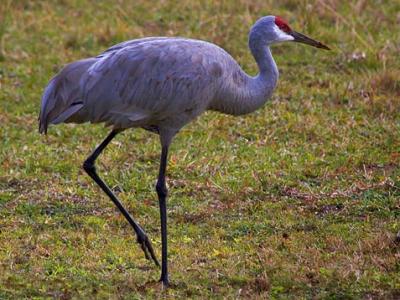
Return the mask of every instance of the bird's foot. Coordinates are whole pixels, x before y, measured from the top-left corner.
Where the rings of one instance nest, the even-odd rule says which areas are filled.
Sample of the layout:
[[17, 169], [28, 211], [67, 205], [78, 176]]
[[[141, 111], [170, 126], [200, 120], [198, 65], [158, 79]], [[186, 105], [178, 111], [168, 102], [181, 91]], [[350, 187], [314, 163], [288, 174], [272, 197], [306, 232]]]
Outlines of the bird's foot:
[[168, 274], [162, 274], [160, 279], [159, 282], [161, 282], [163, 286], [163, 289], [167, 289], [170, 285], [169, 279], [168, 278]]
[[160, 265], [156, 257], [151, 243], [147, 235], [146, 235], [143, 230], [142, 232], [137, 233], [137, 241], [140, 245], [145, 255], [146, 259], [151, 260], [153, 260], [155, 264], [159, 267], [160, 267]]

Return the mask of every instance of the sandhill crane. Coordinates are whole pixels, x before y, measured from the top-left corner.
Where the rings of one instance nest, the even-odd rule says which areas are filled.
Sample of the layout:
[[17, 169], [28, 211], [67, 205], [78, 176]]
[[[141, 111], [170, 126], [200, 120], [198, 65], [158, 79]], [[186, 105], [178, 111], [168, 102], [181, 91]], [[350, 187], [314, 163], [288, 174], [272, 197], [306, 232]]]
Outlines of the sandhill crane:
[[208, 109], [232, 115], [243, 115], [254, 111], [261, 107], [272, 95], [278, 80], [278, 70], [270, 51], [270, 46], [275, 43], [289, 41], [304, 43], [315, 47], [330, 50], [327, 46], [292, 30], [282, 18], [274, 16], [266, 16], [259, 19], [252, 27], [249, 34], [249, 48], [259, 67], [259, 74], [254, 77], [247, 75], [238, 64], [226, 51], [212, 43], [193, 39], [166, 37], [151, 37], [127, 41], [113, 46], [96, 57], [80, 60], [67, 65], [49, 82], [43, 94], [39, 122], [39, 133], [47, 133], [48, 124], [89, 122], [96, 123], [102, 122], [112, 127], [112, 131], [83, 163], [83, 168], [87, 173], [111, 199], [133, 228], [137, 236], [137, 241], [141, 246], [147, 259], [151, 259], [159, 266], [150, 241], [145, 232], [127, 211], [103, 180], [98, 176], [95, 166], [95, 160], [117, 134], [127, 128], [140, 127], [160, 135], [161, 153], [159, 172], [156, 188], [158, 196], [161, 222], [162, 255], [161, 276], [160, 280], [165, 287], [169, 284], [167, 264], [167, 216], [166, 207], [167, 189], [165, 179], [168, 151], [171, 141], [182, 127]]

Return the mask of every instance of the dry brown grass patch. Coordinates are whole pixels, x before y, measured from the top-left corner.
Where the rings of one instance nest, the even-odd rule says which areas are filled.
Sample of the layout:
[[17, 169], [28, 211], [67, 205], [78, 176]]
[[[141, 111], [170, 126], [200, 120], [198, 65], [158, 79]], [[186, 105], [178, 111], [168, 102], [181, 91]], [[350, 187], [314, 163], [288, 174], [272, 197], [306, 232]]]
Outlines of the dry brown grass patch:
[[374, 75], [371, 79], [371, 86], [374, 92], [378, 94], [381, 94], [389, 96], [400, 96], [400, 71], [396, 70], [386, 70], [381, 72]]

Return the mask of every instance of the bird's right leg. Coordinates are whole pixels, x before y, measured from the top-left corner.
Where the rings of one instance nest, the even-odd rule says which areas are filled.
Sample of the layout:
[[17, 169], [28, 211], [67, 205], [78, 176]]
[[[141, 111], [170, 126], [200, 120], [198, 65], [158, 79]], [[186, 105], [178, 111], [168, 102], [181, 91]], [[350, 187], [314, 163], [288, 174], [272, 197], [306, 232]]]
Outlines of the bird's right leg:
[[96, 159], [111, 141], [118, 133], [120, 131], [113, 130], [106, 138], [93, 152], [85, 161], [83, 164], [83, 168], [87, 173], [101, 188], [109, 197], [133, 228], [137, 236], [137, 241], [141, 246], [144, 252], [147, 259], [152, 259], [158, 267], [159, 263], [154, 253], [154, 251], [150, 241], [146, 234], [139, 224], [135, 221], [125, 208], [103, 180], [99, 177], [96, 171], [95, 162]]

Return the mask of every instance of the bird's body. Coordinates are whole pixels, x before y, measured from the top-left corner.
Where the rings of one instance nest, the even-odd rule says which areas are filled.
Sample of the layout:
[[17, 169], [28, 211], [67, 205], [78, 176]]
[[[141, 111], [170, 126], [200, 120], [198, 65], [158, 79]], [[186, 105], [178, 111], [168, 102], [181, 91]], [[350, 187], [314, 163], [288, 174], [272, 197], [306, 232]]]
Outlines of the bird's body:
[[116, 45], [107, 50], [99, 56], [75, 62], [68, 65], [51, 81], [46, 90], [43, 98], [40, 131], [46, 131], [48, 123], [73, 122], [77, 123], [88, 122], [96, 123], [104, 122], [116, 129], [124, 129], [132, 127], [142, 127], [147, 129], [162, 128], [176, 132], [189, 122], [206, 110], [213, 110], [235, 115], [248, 113], [257, 109], [268, 99], [276, 85], [278, 73], [273, 61], [269, 74], [254, 77], [248, 76], [225, 50], [213, 44], [198, 40], [179, 38], [156, 37], [133, 40]]
[[87, 122], [97, 123], [103, 122], [112, 127], [112, 132], [95, 150], [82, 165], [85, 170], [110, 198], [132, 226], [137, 236], [137, 240], [148, 258], [158, 263], [149, 239], [142, 228], [125, 209], [113, 193], [97, 174], [95, 167], [95, 160], [108, 144], [119, 132], [132, 127], [140, 127], [159, 134], [162, 148], [159, 174], [156, 187], [160, 206], [162, 247], [162, 266], [161, 281], [168, 286], [167, 253], [167, 220], [166, 207], [167, 191], [165, 176], [169, 146], [173, 138], [181, 128], [206, 110], [212, 110], [234, 115], [239, 115], [249, 113], [261, 107], [270, 97], [276, 86], [278, 78], [278, 70], [270, 51], [269, 46], [274, 43], [286, 41], [295, 41], [326, 49], [324, 45], [294, 31], [280, 17], [268, 16], [258, 20], [252, 28], [249, 35], [249, 47], [259, 67], [259, 74], [253, 77], [246, 74], [228, 53], [216, 45], [203, 41], [181, 38], [154, 37], [133, 40], [121, 43], [110, 48], [98, 56], [71, 63], [62, 69], [50, 82], [44, 92], [39, 119], [39, 132], [46, 133], [49, 124], [68, 122], [82, 123]]

